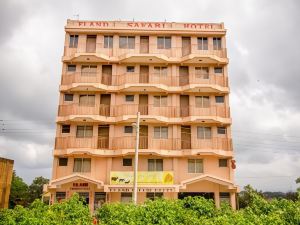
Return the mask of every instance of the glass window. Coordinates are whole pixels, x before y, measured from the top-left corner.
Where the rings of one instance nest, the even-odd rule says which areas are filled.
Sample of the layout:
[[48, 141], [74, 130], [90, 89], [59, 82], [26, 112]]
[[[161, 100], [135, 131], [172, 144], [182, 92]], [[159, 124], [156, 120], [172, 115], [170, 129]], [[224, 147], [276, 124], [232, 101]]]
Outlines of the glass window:
[[64, 101], [73, 101], [73, 94], [64, 94]]
[[95, 106], [95, 95], [80, 95], [79, 100], [79, 105], [82, 106]]
[[130, 203], [132, 200], [132, 193], [130, 192], [126, 193], [128, 192], [122, 192], [121, 195], [121, 202], [124, 203]]
[[208, 38], [206, 37], [199, 37], [197, 38], [198, 46], [198, 50], [208, 50]]
[[133, 133], [133, 127], [131, 126], [125, 126], [124, 129], [124, 133]]
[[132, 158], [123, 158], [123, 166], [132, 166]]
[[217, 127], [217, 133], [220, 134], [226, 134], [226, 127]]
[[95, 65], [83, 65], [81, 68], [81, 76], [96, 76], [97, 72], [97, 66]]
[[119, 39], [119, 48], [126, 49], [134, 49], [135, 47], [135, 37], [133, 36], [120, 36]]
[[163, 159], [148, 159], [148, 171], [163, 171]]
[[201, 79], [209, 79], [209, 68], [207, 67], [195, 67], [195, 77]]
[[188, 159], [188, 173], [203, 173], [203, 160], [201, 159]]
[[157, 198], [163, 198], [163, 193], [161, 192], [147, 192], [146, 194], [146, 198], [151, 200], [155, 200]]
[[93, 135], [93, 126], [77, 126], [77, 128], [76, 137], [81, 138], [88, 137], [92, 137]]
[[56, 200], [57, 202], [61, 202], [62, 200], [66, 199], [66, 192], [56, 192]]
[[113, 36], [104, 36], [104, 48], [113, 48]]
[[215, 99], [216, 103], [224, 103], [224, 96], [215, 96]]
[[227, 167], [228, 165], [228, 160], [226, 159], [219, 159], [219, 167]]
[[61, 127], [62, 129], [61, 128], [61, 133], [70, 133], [70, 125], [62, 125]]
[[155, 65], [154, 70], [154, 74], [158, 76], [167, 76], [167, 67], [156, 67]]
[[67, 68], [67, 72], [75, 72], [76, 70], [76, 65], [68, 65]]
[[154, 139], [168, 139], [168, 127], [154, 127]]
[[91, 170], [91, 159], [89, 158], [74, 158], [74, 163], [73, 172], [90, 172]]
[[157, 48], [160, 49], [170, 49], [171, 47], [171, 37], [157, 37]]
[[126, 102], [133, 102], [134, 100], [134, 95], [127, 95], [125, 96]]
[[198, 126], [197, 129], [197, 138], [200, 139], [211, 139], [211, 127], [206, 127]]
[[78, 44], [78, 35], [70, 35], [69, 46], [71, 48], [77, 48]]
[[129, 72], [134, 72], [135, 71], [135, 67], [133, 66], [127, 66], [126, 71]]
[[220, 203], [222, 203], [222, 202], [230, 204], [230, 193], [228, 192], [220, 192], [220, 196], [219, 194], [220, 198]]
[[59, 166], [67, 166], [68, 162], [68, 158], [59, 158]]
[[209, 108], [210, 106], [209, 96], [196, 96], [195, 99], [195, 103], [196, 107], [203, 108]]
[[167, 96], [154, 96], [154, 107], [163, 107], [167, 106]]
[[213, 49], [216, 50], [221, 50], [221, 39], [219, 36], [218, 38], [216, 37], [214, 38], [213, 39]]
[[218, 75], [223, 74], [223, 68], [221, 67], [214, 67], [214, 73]]

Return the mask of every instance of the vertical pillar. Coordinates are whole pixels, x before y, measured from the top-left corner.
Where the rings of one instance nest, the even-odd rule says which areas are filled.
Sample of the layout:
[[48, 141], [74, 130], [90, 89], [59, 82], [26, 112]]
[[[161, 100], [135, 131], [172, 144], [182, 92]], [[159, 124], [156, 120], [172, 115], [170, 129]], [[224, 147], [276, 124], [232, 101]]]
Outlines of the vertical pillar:
[[219, 208], [220, 208], [220, 195], [219, 190], [216, 190], [214, 193], [214, 198], [216, 207]]
[[234, 209], [235, 211], [236, 207], [236, 193], [234, 192], [230, 192], [230, 204], [233, 210]]

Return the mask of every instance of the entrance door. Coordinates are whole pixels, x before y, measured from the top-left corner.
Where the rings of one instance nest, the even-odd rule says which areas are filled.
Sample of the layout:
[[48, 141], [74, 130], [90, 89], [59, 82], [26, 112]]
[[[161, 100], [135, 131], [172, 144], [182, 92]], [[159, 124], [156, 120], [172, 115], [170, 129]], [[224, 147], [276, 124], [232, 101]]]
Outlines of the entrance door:
[[96, 210], [101, 207], [102, 207], [102, 206], [106, 201], [106, 193], [104, 192], [95, 192], [94, 201], [94, 210]]
[[189, 116], [189, 95], [180, 95], [180, 115], [181, 117], [185, 117]]
[[139, 95], [139, 111], [141, 115], [148, 115], [148, 95]]
[[141, 149], [148, 149], [148, 126], [145, 125], [141, 125], [140, 128], [140, 132], [139, 147]]
[[139, 79], [139, 83], [149, 83], [149, 66], [140, 66], [140, 72]]
[[83, 200], [83, 201], [85, 205], [89, 205], [89, 192], [78, 192], [80, 199]]
[[179, 69], [179, 85], [181, 86], [189, 84], [189, 70], [187, 66], [180, 66]]
[[108, 149], [109, 145], [109, 125], [99, 125], [98, 128], [98, 149]]
[[187, 55], [191, 53], [191, 38], [189, 37], [182, 37], [182, 56], [183, 56]]
[[149, 53], [149, 37], [147, 36], [141, 36], [140, 39], [140, 53]]
[[112, 85], [112, 65], [103, 65], [102, 68], [102, 80], [101, 80], [102, 82], [100, 83], [107, 85]]
[[101, 94], [100, 101], [100, 107], [99, 114], [103, 116], [110, 116], [110, 109], [111, 99], [111, 95], [109, 94]]
[[86, 45], [86, 52], [93, 53], [97, 52], [96, 51], [96, 35], [89, 35], [87, 36]]
[[181, 126], [181, 149], [191, 149], [191, 127], [189, 126]]

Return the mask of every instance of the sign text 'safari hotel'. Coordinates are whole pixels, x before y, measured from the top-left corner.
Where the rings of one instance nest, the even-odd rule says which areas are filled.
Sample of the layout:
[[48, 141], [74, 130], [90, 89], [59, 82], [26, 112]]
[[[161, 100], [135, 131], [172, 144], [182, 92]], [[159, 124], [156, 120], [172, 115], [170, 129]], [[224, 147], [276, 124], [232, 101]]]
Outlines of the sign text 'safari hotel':
[[226, 32], [223, 23], [183, 23], [115, 21], [88, 21], [68, 20], [65, 29], [66, 33], [65, 38], [62, 72], [53, 165], [52, 179], [45, 189], [51, 196], [51, 202], [59, 201], [69, 197], [76, 192], [87, 201], [92, 211], [106, 202], [127, 202], [132, 200], [135, 139], [134, 124], [138, 110], [141, 115], [139, 146], [138, 187], [138, 202], [159, 197], [170, 199], [183, 198], [187, 196], [201, 196], [214, 199], [217, 206], [223, 201], [227, 201], [236, 209], [236, 195], [238, 188], [234, 182], [235, 163], [233, 153], [231, 135], [231, 122], [229, 106], [228, 65], [225, 36]]

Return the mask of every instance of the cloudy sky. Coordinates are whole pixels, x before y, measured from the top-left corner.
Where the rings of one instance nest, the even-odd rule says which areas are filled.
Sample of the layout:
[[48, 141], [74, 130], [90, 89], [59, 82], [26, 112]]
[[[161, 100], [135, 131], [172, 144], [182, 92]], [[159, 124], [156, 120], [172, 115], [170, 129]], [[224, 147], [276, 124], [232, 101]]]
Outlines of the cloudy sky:
[[249, 183], [260, 190], [281, 191], [290, 191], [296, 188], [295, 179], [300, 176], [300, 36], [299, 24], [300, 20], [300, 1], [294, 0], [264, 0], [225, 1], [183, 0], [148, 1], [140, 0], [115, 0], [65, 1], [51, 0], [47, 1], [33, 0], [0, 0], [0, 7], [0, 125], [0, 156], [14, 159], [16, 172], [29, 184], [34, 177], [41, 175], [47, 177], [51, 176], [52, 153], [58, 100], [58, 89], [61, 73], [61, 57], [63, 52], [64, 28], [67, 18], [76, 18], [77, 13], [81, 19], [104, 20], [130, 20], [182, 22], [224, 22], [228, 30], [227, 39], [228, 54], [230, 59], [229, 72], [231, 87], [231, 109], [233, 120], [233, 137], [237, 163], [236, 180], [239, 185], [243, 186]]

